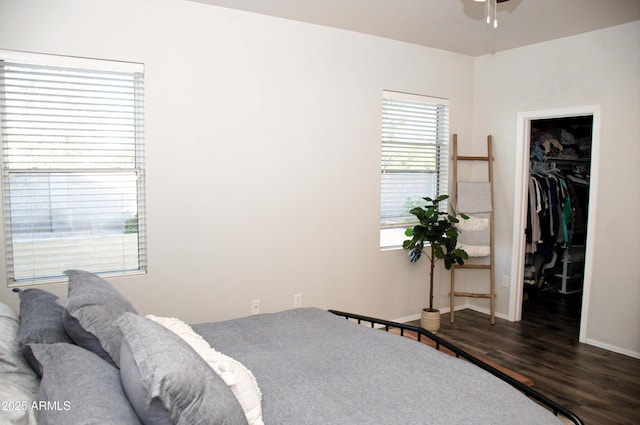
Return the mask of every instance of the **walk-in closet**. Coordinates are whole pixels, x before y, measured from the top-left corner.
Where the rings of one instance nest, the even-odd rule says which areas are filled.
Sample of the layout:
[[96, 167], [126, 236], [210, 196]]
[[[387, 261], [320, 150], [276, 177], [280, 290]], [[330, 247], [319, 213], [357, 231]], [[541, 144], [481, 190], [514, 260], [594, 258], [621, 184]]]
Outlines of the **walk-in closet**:
[[593, 124], [593, 115], [533, 120], [530, 127], [530, 170], [528, 182], [528, 209], [527, 213], [523, 308], [523, 320], [526, 320], [527, 305], [549, 303], [549, 315], [558, 309], [575, 311], [576, 319], [579, 321], [586, 247]]

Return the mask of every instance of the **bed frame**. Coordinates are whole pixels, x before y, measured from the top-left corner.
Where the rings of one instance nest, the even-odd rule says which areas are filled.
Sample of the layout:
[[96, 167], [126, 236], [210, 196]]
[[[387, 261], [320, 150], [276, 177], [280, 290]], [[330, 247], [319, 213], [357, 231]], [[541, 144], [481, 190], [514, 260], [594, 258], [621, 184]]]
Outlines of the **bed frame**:
[[561, 415], [574, 424], [579, 425], [584, 425], [581, 419], [571, 411], [553, 401], [526, 385], [489, 364], [472, 355], [438, 336], [420, 327], [356, 314], [333, 310], [328, 310], [333, 314], [344, 317], [348, 320], [355, 320], [359, 325], [363, 322], [369, 323], [372, 328], [378, 327], [388, 332], [392, 329], [400, 329], [400, 336], [405, 336], [405, 331], [415, 332], [418, 341], [422, 341], [423, 338], [433, 341], [437, 350], [441, 351], [443, 347], [450, 351], [458, 358], [462, 358], [470, 362], [495, 376], [509, 384], [527, 396], [551, 410], [556, 416]]

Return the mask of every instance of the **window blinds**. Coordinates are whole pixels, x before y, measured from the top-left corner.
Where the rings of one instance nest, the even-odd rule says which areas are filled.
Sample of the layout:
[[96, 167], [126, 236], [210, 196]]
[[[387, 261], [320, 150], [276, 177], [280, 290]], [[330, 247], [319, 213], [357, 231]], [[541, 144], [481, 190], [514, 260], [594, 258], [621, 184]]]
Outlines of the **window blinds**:
[[66, 269], [77, 268], [98, 273], [120, 274], [146, 269], [146, 250], [144, 202], [144, 83], [142, 65], [135, 71], [92, 69], [90, 59], [86, 68], [69, 67], [0, 60], [0, 119], [2, 150], [4, 229], [9, 283], [24, 283], [60, 277]]
[[428, 197], [433, 198], [447, 190], [447, 166], [448, 162], [447, 147], [449, 132], [448, 104], [447, 100], [394, 92], [384, 91], [382, 106], [381, 196], [380, 223], [382, 229], [406, 227], [415, 221], [415, 216], [409, 213], [412, 208], [425, 202], [421, 198]]

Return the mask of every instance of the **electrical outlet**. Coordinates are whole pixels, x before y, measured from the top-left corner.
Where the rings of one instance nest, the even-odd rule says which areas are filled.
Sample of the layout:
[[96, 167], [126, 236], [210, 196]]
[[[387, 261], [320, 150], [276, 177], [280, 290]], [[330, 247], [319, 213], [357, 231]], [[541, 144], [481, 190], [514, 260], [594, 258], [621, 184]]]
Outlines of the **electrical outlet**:
[[260, 300], [252, 300], [251, 303], [251, 314], [259, 314], [260, 312]]
[[505, 274], [504, 274], [502, 278], [502, 287], [508, 288], [509, 286], [509, 275]]
[[295, 294], [293, 299], [294, 307], [294, 308], [298, 308], [302, 307], [302, 294]]

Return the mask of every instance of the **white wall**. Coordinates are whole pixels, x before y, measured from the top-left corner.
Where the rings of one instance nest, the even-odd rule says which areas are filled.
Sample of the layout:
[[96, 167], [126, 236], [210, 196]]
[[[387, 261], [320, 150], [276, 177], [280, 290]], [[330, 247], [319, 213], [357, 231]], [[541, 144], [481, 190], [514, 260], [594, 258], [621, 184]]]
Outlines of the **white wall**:
[[[427, 262], [410, 265], [404, 251], [378, 251], [380, 126], [381, 96], [383, 88], [451, 99], [451, 130], [470, 136], [472, 119], [473, 58], [369, 36], [209, 6], [181, 0], [0, 0], [0, 48], [44, 53], [143, 62], [146, 68], [146, 129], [149, 274], [111, 280], [129, 298], [141, 313], [178, 316], [189, 322], [225, 319], [249, 314], [250, 299], [260, 299], [265, 313], [293, 307], [293, 294], [302, 292], [305, 304], [395, 318], [415, 315], [427, 302]], [[448, 276], [441, 270], [436, 304], [448, 306]], [[17, 307], [17, 296], [0, 284], [0, 300]], [[67, 286], [55, 284], [44, 288], [65, 296]]]
[[[516, 136], [517, 114], [521, 112], [601, 105], [601, 120], [598, 194], [596, 210], [589, 217], [595, 225], [595, 233], [587, 235], [594, 247], [591, 288], [586, 335], [588, 342], [640, 357], [640, 311], [637, 306], [640, 296], [640, 223], [636, 218], [640, 205], [640, 34], [640, 21], [629, 24], [478, 58], [475, 62], [474, 93], [474, 138], [476, 142], [486, 134], [494, 134], [496, 157], [497, 276], [515, 273], [511, 268], [511, 260], [514, 208], [514, 181], [516, 174], [516, 144], [520, 142]], [[508, 311], [509, 290], [498, 286], [498, 310], [504, 313]]]

